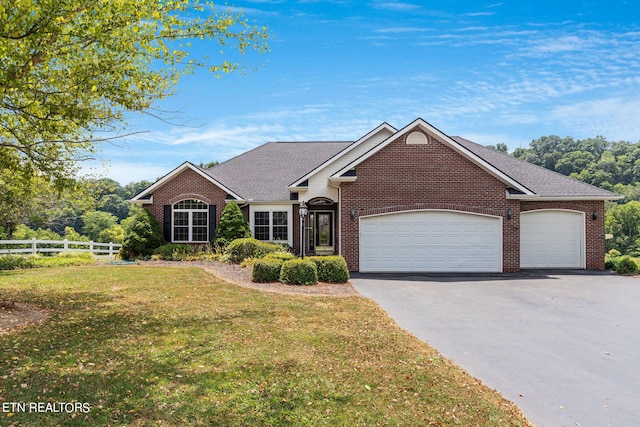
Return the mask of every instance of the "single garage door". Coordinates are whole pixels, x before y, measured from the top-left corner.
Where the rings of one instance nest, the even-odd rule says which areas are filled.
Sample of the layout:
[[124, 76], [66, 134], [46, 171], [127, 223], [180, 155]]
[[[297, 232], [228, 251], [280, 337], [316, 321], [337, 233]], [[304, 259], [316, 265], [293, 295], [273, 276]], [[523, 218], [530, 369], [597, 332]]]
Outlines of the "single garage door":
[[360, 218], [360, 272], [502, 272], [502, 218], [454, 211], [425, 211], [411, 211]]
[[537, 211], [522, 212], [520, 223], [521, 232], [520, 241], [520, 259], [521, 268], [585, 268], [585, 225], [584, 213], [580, 212], [563, 210], [543, 210]]

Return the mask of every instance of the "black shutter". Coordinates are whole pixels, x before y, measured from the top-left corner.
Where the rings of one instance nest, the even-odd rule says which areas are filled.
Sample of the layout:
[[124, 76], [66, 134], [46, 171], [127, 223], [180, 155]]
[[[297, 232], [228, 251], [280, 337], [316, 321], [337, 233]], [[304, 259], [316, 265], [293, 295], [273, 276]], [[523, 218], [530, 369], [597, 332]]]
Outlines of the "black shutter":
[[211, 241], [215, 240], [216, 236], [215, 234], [216, 226], [216, 205], [209, 205], [209, 240]]
[[170, 242], [172, 241], [171, 236], [171, 205], [164, 205], [163, 208], [163, 234], [166, 242]]

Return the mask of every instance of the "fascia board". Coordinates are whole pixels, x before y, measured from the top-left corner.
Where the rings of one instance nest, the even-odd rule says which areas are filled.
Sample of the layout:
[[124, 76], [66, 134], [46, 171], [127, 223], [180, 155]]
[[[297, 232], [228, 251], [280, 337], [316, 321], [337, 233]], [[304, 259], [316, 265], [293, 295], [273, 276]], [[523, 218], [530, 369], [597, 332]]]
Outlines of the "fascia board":
[[339, 159], [376, 134], [383, 130], [387, 130], [393, 133], [397, 132], [397, 129], [396, 129], [384, 121], [383, 123], [363, 136], [328, 160], [311, 171], [290, 185], [289, 189], [297, 188], [300, 183], [310, 178], [318, 172]]
[[624, 196], [617, 195], [605, 196], [553, 196], [521, 195], [507, 195], [507, 199], [527, 201], [600, 201], [619, 200], [624, 198]]

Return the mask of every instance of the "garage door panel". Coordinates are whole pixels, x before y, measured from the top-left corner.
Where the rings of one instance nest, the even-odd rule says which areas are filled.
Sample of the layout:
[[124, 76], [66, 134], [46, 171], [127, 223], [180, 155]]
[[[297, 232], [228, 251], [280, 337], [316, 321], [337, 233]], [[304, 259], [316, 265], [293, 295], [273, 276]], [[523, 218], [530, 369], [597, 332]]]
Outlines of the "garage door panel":
[[522, 268], [584, 268], [585, 239], [584, 234], [584, 214], [581, 212], [561, 210], [543, 210], [539, 211], [522, 212], [521, 217], [520, 256]]
[[502, 225], [499, 218], [452, 211], [411, 211], [372, 217], [360, 218], [360, 271], [413, 271], [417, 272], [458, 271], [502, 271]]

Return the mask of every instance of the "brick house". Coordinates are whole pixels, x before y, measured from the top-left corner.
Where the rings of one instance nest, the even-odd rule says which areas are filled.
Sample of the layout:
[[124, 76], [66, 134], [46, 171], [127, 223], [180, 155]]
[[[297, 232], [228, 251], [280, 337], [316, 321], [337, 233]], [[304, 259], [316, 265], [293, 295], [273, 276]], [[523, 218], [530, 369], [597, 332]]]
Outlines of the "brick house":
[[[202, 169], [186, 161], [131, 200], [150, 209], [163, 226], [166, 241], [196, 243], [212, 240], [224, 205], [232, 200], [240, 205], [257, 239], [288, 242], [298, 254], [303, 246], [305, 254], [342, 254], [352, 271], [373, 272], [511, 272], [526, 268], [568, 268], [600, 270], [604, 268], [604, 202], [620, 198], [615, 194], [517, 159], [459, 137], [450, 137], [422, 119], [417, 119], [399, 131], [385, 122], [354, 142], [274, 142], [265, 144], [209, 169]], [[303, 202], [308, 207], [303, 234], [299, 208]]]

